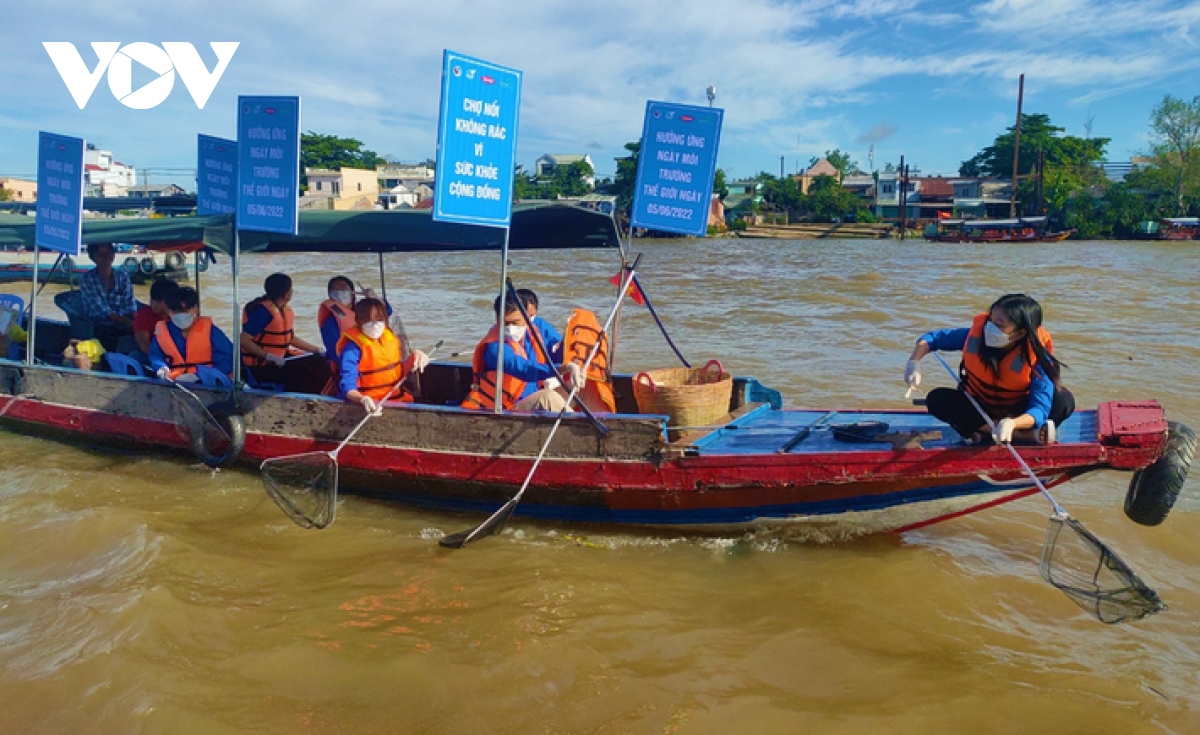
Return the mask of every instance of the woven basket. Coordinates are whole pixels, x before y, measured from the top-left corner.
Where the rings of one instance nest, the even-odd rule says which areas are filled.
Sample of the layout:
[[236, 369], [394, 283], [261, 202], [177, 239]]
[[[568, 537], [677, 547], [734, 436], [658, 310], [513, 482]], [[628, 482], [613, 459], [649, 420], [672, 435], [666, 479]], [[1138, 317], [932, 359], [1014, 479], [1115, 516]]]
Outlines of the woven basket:
[[670, 427], [696, 427], [709, 425], [729, 413], [733, 383], [732, 377], [717, 360], [711, 360], [701, 368], [681, 368], [656, 370], [638, 373], [633, 380], [633, 391], [640, 413], [668, 415], [668, 439], [674, 441], [684, 432]]

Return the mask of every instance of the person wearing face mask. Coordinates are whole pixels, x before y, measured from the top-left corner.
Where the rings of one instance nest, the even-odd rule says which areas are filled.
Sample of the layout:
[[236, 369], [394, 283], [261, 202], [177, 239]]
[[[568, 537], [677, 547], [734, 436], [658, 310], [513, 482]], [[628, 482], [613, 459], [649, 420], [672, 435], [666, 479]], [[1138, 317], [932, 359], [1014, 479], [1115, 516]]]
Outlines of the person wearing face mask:
[[[338, 342], [343, 334], [352, 327], [356, 326], [354, 309], [357, 302], [355, 287], [353, 283], [348, 277], [339, 275], [329, 280], [327, 287], [328, 298], [319, 305], [317, 317], [318, 325], [327, 356], [333, 368], [337, 369]], [[361, 292], [366, 298], [376, 298], [375, 292], [368, 288]], [[389, 318], [392, 313], [391, 307], [387, 304], [387, 311]]]
[[[504, 320], [505, 327], [504, 372], [502, 406], [506, 409], [519, 412], [532, 411], [559, 412], [566, 406], [567, 391], [578, 382], [582, 387], [583, 377], [579, 366], [571, 363], [561, 368], [568, 385], [538, 388], [538, 383], [556, 377], [554, 366], [540, 361], [525, 348], [527, 330], [524, 320], [516, 303], [506, 301]], [[494, 409], [496, 390], [496, 367], [500, 353], [498, 330], [494, 324], [475, 350], [472, 361], [473, 381], [470, 392], [461, 404], [462, 408], [490, 410]], [[499, 315], [502, 300], [497, 297], [493, 309]]]
[[170, 318], [156, 324], [154, 338], [149, 346], [149, 360], [152, 369], [160, 379], [183, 380], [195, 374], [198, 366], [203, 365], [215, 368], [228, 376], [232, 375], [232, 343], [222, 330], [215, 326], [210, 318], [199, 316], [199, 296], [195, 289], [188, 287], [178, 287], [166, 294], [165, 301]]
[[[393, 387], [413, 371], [422, 372], [429, 362], [429, 357], [422, 350], [416, 350], [405, 360], [401, 360], [401, 342], [387, 325], [386, 307], [380, 299], [366, 298], [357, 302], [354, 307], [355, 323], [340, 337], [337, 347], [339, 368], [338, 393], [340, 397], [363, 406], [368, 413], [373, 413], [385, 400]], [[412, 403], [413, 397], [401, 388], [390, 399]]]
[[959, 388], [938, 388], [927, 393], [926, 403], [929, 413], [946, 422], [970, 444], [987, 441], [986, 424], [963, 391], [969, 392], [996, 423], [995, 442], [1008, 443], [1015, 439], [1051, 443], [1056, 442], [1056, 430], [1074, 411], [1074, 396], [1060, 384], [1062, 361], [1054, 356], [1051, 336], [1042, 326], [1042, 310], [1039, 302], [1024, 294], [1008, 294], [996, 301], [988, 311], [975, 317], [971, 327], [930, 331], [918, 340], [907, 363], [904, 378], [911, 390], [921, 383], [919, 361], [931, 351], [962, 350], [961, 377]]
[[[293, 295], [292, 280], [286, 274], [276, 273], [267, 277], [264, 284], [264, 294], [247, 304], [243, 311], [242, 328], [240, 339], [243, 361], [253, 379], [259, 383], [279, 384], [288, 392], [320, 394], [331, 379], [331, 368], [325, 357], [325, 349], [312, 344], [294, 334], [294, 314], [289, 304]], [[302, 350], [311, 353], [303, 356]]]

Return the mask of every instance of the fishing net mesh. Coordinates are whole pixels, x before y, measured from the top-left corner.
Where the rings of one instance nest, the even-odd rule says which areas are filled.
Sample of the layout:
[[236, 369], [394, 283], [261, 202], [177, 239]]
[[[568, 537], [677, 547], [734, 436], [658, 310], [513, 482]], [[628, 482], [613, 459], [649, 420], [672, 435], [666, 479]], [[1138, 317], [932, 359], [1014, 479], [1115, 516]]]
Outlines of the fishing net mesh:
[[281, 509], [299, 526], [307, 528], [324, 528], [335, 520], [338, 482], [338, 466], [336, 460], [327, 452], [312, 452], [304, 454], [265, 460], [261, 466], [262, 478], [267, 492]]
[[1050, 520], [1039, 568], [1044, 580], [1062, 591], [1084, 610], [1102, 622], [1109, 624], [1137, 620], [1164, 610], [1166, 606], [1155, 591], [1146, 585], [1120, 558], [1073, 518], [1056, 516]]
[[221, 455], [228, 451], [231, 441], [230, 433], [204, 405], [197, 396], [187, 394], [181, 390], [172, 391], [172, 414], [177, 433], [186, 441], [194, 443], [198, 437], [203, 439], [205, 449], [212, 455]]

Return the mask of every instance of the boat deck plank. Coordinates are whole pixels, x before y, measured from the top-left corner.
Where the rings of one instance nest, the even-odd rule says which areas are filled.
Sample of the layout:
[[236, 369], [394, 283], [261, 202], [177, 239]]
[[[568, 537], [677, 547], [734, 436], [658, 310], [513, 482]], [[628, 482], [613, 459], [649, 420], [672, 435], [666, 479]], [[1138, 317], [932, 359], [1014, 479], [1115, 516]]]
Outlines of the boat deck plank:
[[[801, 410], [757, 411], [721, 428], [714, 430], [693, 444], [693, 452], [696, 456], [769, 454], [779, 450], [800, 430], [826, 416], [828, 409]], [[875, 452], [891, 448], [887, 442], [847, 442], [834, 438], [830, 426], [860, 422], [883, 422], [889, 424], [885, 433], [915, 433], [941, 431], [943, 438], [922, 441], [921, 446], [926, 449], [963, 447], [963, 441], [949, 426], [927, 413], [916, 411], [877, 411], [848, 409], [838, 411], [835, 416], [813, 429], [804, 441], [792, 448], [789, 454], [844, 452]], [[1096, 411], [1076, 411], [1058, 430], [1058, 443], [1094, 443], [1097, 439]]]

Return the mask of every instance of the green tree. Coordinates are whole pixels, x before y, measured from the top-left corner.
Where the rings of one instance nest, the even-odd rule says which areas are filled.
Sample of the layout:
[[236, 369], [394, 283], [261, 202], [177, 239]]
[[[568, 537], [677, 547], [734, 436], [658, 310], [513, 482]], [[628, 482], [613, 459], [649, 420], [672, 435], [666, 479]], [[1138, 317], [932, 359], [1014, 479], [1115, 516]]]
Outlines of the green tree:
[[516, 164], [514, 172], [514, 181], [513, 185], [514, 199], [521, 200], [535, 198], [537, 189], [535, 179], [525, 172], [522, 164]]
[[616, 179], [612, 189], [613, 193], [617, 198], [617, 204], [618, 212], [628, 219], [631, 209], [636, 179], [641, 140], [626, 143], [623, 148], [631, 154], [623, 158], [617, 159], [617, 170]]
[[810, 186], [808, 194], [803, 198], [803, 206], [816, 222], [844, 221], [847, 215], [855, 214], [861, 206], [857, 197], [844, 189], [835, 177], [823, 175], [817, 177]]
[[726, 182], [726, 172], [722, 169], [718, 168], [714, 174], [713, 193], [717, 194], [723, 202], [729, 194], [729, 189]]
[[771, 211], [783, 213], [795, 213], [800, 209], [802, 201], [802, 195], [796, 181], [790, 177], [778, 178], [767, 172], [762, 172], [754, 177], [760, 184], [760, 190], [765, 208]]
[[[843, 177], [848, 173], [858, 170], [859, 167], [857, 161], [852, 161], [849, 154], [841, 151], [840, 149], [826, 150], [823, 157], [841, 173]], [[814, 165], [821, 159], [818, 157], [810, 158], [809, 167]]]
[[[1105, 180], [1099, 164], [1104, 158], [1109, 138], [1083, 138], [1061, 135], [1063, 128], [1052, 125], [1048, 116], [1039, 112], [1022, 116], [1017, 195], [1018, 200], [1027, 203], [1035, 202], [1037, 183], [1033, 174], [1040, 155], [1044, 163], [1043, 176], [1043, 193], [1046, 209], [1051, 213], [1061, 213], [1070, 198], [1087, 187], [1102, 185]], [[1014, 127], [1010, 126], [993, 144], [962, 164], [958, 172], [963, 176], [993, 176], [1003, 178], [1011, 178], [1014, 149]]]
[[8, 201], [11, 197], [11, 192], [3, 187], [0, 187], [0, 202], [4, 201]]
[[306, 168], [337, 169], [344, 167], [372, 170], [379, 164], [388, 162], [373, 151], [363, 148], [361, 141], [351, 138], [344, 138], [310, 131], [301, 135], [300, 169], [302, 190], [307, 190], [307, 178], [304, 172]]
[[578, 197], [588, 193], [593, 189], [588, 180], [594, 173], [592, 167], [585, 161], [581, 160], [565, 166], [557, 166], [551, 178], [558, 196]]
[[1153, 111], [1151, 117], [1151, 133], [1153, 137], [1153, 151], [1157, 165], [1173, 174], [1176, 209], [1176, 214], [1181, 216], [1186, 214], [1185, 192], [1191, 194], [1200, 184], [1200, 96], [1196, 96], [1189, 102], [1167, 95]]

